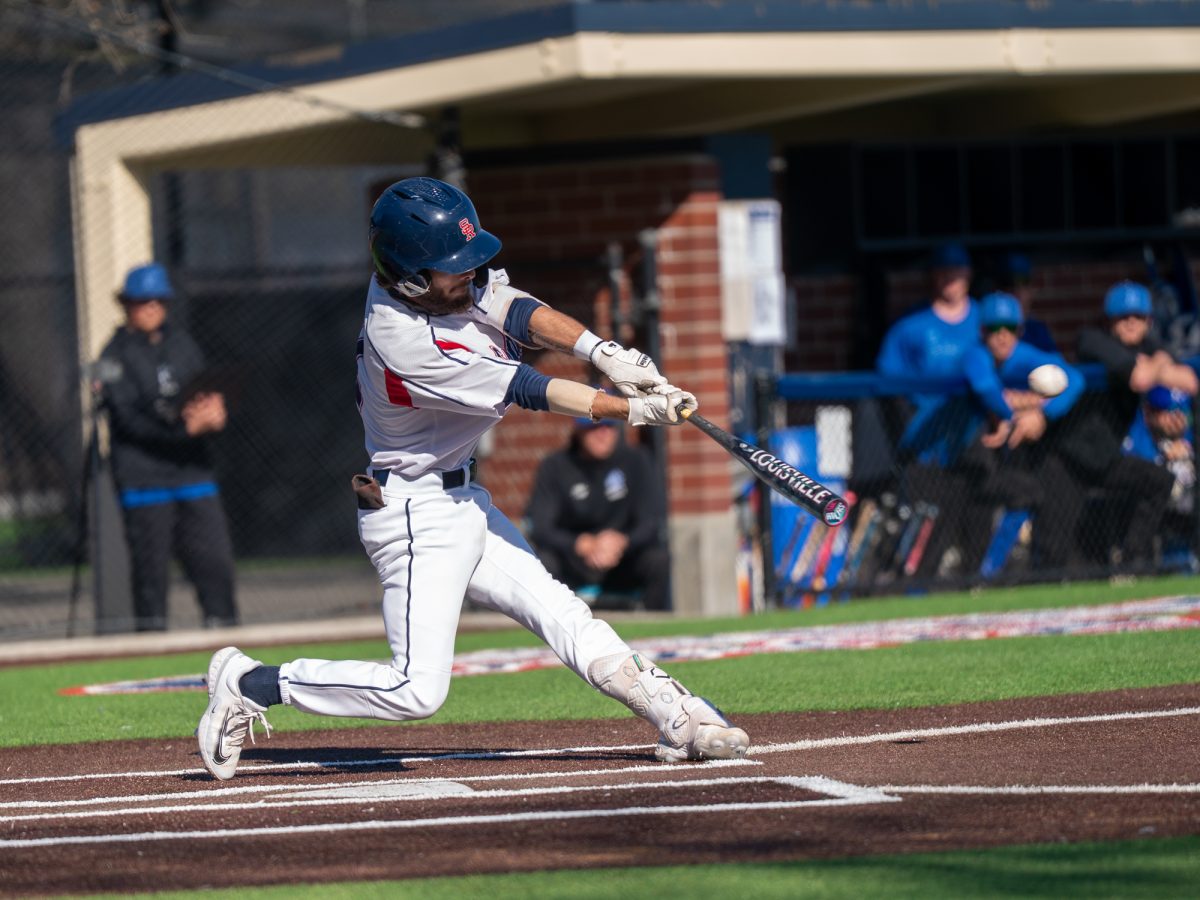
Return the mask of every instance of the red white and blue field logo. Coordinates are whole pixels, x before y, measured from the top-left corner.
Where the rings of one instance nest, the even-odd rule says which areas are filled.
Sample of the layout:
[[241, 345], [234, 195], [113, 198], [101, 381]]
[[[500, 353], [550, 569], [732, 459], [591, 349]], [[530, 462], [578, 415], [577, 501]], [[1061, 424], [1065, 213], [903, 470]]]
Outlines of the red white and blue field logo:
[[[1045, 635], [1093, 635], [1123, 632], [1159, 632], [1183, 629], [1200, 629], [1200, 596], [1179, 596], [1102, 605], [993, 613], [981, 613], [757, 631], [733, 632], [702, 636], [676, 636], [632, 640], [631, 648], [661, 663], [708, 660], [760, 654], [842, 650], [862, 650], [931, 641], [965, 641]], [[563, 664], [549, 647], [543, 646], [479, 650], [455, 655], [451, 673], [456, 677], [519, 672], [557, 667]], [[60, 694], [83, 696], [171, 691], [205, 691], [205, 675], [192, 674], [62, 688]]]

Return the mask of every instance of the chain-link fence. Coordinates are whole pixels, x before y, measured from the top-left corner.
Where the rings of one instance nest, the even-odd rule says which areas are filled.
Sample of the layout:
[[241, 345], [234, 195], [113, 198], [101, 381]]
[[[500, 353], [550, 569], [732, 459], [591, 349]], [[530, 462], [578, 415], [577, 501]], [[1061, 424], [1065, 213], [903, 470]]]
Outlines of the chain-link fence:
[[[349, 38], [437, 26], [551, 3], [528, 2], [445, 4], [350, 3], [346, 31], [334, 27], [326, 4], [292, 10], [302, 24], [289, 31], [264, 27], [249, 34], [235, 4], [147, 3], [114, 4], [7, 2], [0, 6], [0, 110], [7, 132], [0, 149], [0, 322], [0, 639], [132, 628], [129, 564], [123, 561], [130, 484], [114, 484], [108, 460], [115, 429], [99, 401], [126, 372], [94, 366], [101, 347], [127, 325], [111, 279], [99, 297], [85, 267], [119, 257], [122, 270], [153, 260], [165, 265], [176, 296], [166, 304], [167, 329], [190, 334], [204, 356], [203, 366], [147, 402], [177, 428], [190, 395], [219, 392], [225, 399], [226, 423], [205, 437], [236, 563], [237, 608], [244, 624], [377, 609], [377, 580], [357, 541], [348, 476], [366, 463], [356, 409], [354, 350], [368, 269], [365, 217], [381, 186], [437, 163], [438, 125], [403, 116], [360, 116], [352, 138], [317, 129], [290, 135], [314, 108], [330, 110], [304, 91], [281, 90], [196, 59], [205, 42], [181, 20], [211, 14], [211, 57], [227, 64]], [[80, 127], [124, 120], [180, 105], [189, 90], [236, 118], [238, 97], [257, 94], [253, 127], [280, 135], [237, 160], [212, 152], [130, 168], [149, 204], [152, 236], [147, 244], [130, 225], [141, 211], [114, 203], [108, 218], [80, 218], [81, 203], [109, 190], [80, 158]], [[181, 568], [172, 564], [167, 619], [172, 626], [199, 625], [205, 617]], [[107, 154], [102, 130], [90, 138], [92, 159]], [[176, 119], [148, 138], [170, 144]], [[170, 380], [175, 359], [163, 358], [156, 377]], [[173, 491], [196, 486], [161, 484]], [[93, 622], [97, 610], [111, 622]]]
[[773, 499], [769, 540], [775, 565], [767, 575], [767, 595], [786, 605], [812, 605], [853, 596], [1155, 573], [1198, 571], [1195, 460], [1195, 420], [1191, 399], [1176, 392], [1168, 402], [1144, 398], [1125, 437], [1123, 453], [1100, 468], [1090, 466], [1091, 449], [1101, 458], [1093, 407], [1110, 388], [1095, 365], [1079, 367], [1088, 378], [1088, 388], [1067, 417], [1050, 423], [1041, 438], [1018, 447], [990, 446], [984, 438], [995, 429], [976, 399], [962, 391], [940, 395], [920, 442], [925, 454], [912, 447], [915, 385], [902, 386], [870, 373], [819, 376], [789, 375], [768, 384], [773, 396], [785, 398], [786, 427], [772, 433], [774, 452], [846, 495], [853, 502], [847, 520], [840, 529], [827, 529], [783, 500]]

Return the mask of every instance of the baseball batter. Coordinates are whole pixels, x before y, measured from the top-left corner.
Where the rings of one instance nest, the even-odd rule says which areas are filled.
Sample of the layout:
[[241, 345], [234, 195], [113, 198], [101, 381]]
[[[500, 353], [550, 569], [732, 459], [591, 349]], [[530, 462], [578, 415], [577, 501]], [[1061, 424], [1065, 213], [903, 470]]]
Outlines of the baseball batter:
[[[317, 715], [407, 720], [431, 717], [449, 693], [455, 635], [464, 598], [505, 614], [540, 637], [579, 677], [649, 721], [661, 734], [655, 755], [662, 760], [742, 757], [750, 739], [718, 711], [629, 647], [568, 588], [551, 577], [517, 530], [474, 479], [473, 448], [511, 405], [570, 416], [623, 419], [635, 426], [680, 424], [679, 407], [697, 408], [694, 396], [669, 384], [646, 355], [599, 338], [577, 321], [511, 286], [504, 270], [482, 270], [501, 248], [500, 240], [483, 229], [469, 197], [448, 184], [429, 178], [409, 178], [389, 186], [372, 208], [369, 242], [374, 265], [357, 352], [358, 398], [372, 474], [356, 477], [359, 535], [383, 585], [382, 612], [392, 656], [390, 663], [299, 659], [268, 667], [230, 646], [213, 654], [208, 673], [209, 703], [196, 731], [205, 767], [220, 780], [233, 778], [243, 745], [257, 719], [271, 733], [264, 712], [280, 702]], [[581, 383], [546, 376], [520, 361], [522, 345], [557, 349], [588, 361], [608, 377], [622, 396], [612, 396]]]

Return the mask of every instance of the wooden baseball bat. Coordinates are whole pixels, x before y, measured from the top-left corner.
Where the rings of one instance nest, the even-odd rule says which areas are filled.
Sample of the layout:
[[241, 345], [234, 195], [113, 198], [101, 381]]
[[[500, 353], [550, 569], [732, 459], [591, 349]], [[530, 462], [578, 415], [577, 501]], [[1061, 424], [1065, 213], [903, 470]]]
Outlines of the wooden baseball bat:
[[845, 519], [848, 507], [845, 500], [828, 488], [763, 449], [742, 441], [692, 410], [681, 406], [679, 414], [723, 447], [758, 479], [769, 487], [791, 500], [830, 527], [837, 527]]

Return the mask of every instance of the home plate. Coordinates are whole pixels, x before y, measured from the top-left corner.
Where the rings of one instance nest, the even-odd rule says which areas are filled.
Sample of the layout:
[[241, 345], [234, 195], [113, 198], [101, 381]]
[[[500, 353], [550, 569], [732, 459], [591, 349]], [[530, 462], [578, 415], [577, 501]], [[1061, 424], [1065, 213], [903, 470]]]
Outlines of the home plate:
[[412, 781], [412, 782], [353, 785], [342, 787], [333, 787], [316, 790], [305, 790], [279, 796], [286, 799], [361, 799], [365, 800], [414, 799], [433, 799], [451, 796], [474, 794], [474, 789], [464, 784], [451, 781]]

